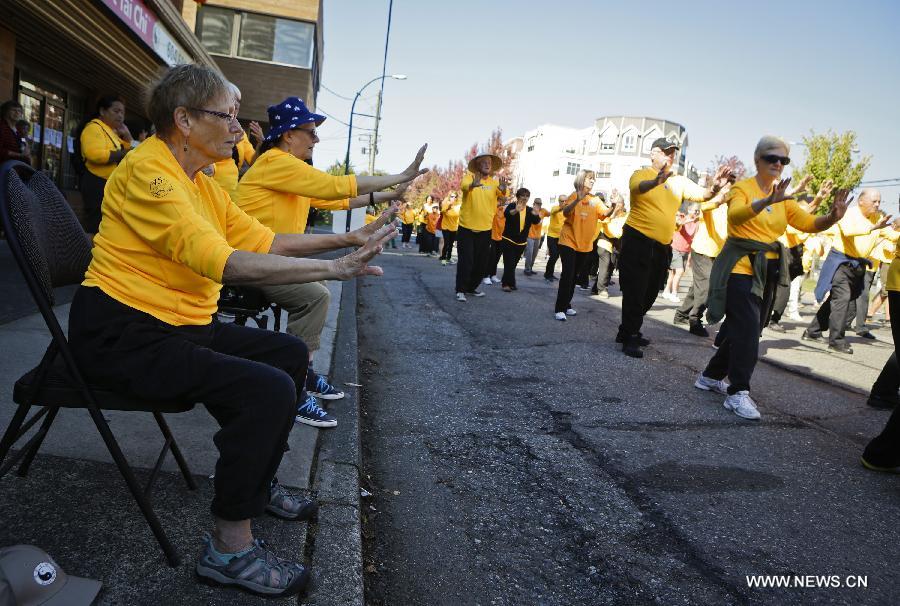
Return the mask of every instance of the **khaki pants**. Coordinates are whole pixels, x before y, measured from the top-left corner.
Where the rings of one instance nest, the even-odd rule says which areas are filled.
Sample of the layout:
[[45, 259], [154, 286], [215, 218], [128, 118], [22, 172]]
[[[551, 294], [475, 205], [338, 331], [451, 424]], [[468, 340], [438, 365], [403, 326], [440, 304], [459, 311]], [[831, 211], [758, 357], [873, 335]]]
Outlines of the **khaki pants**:
[[326, 320], [330, 299], [330, 292], [323, 282], [312, 282], [302, 284], [271, 286], [260, 287], [262, 291], [269, 300], [285, 309], [288, 313], [287, 332], [303, 340], [310, 352], [318, 351], [320, 344], [321, 334]]

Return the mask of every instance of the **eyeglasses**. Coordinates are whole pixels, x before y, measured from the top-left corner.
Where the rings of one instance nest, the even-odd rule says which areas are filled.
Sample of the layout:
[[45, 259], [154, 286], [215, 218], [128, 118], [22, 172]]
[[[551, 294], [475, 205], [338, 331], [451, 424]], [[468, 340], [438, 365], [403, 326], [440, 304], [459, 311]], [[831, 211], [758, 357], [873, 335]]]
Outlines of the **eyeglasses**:
[[762, 155], [760, 158], [768, 163], [773, 164], [780, 162], [784, 167], [790, 164], [791, 160], [789, 157], [772, 154]]
[[199, 108], [195, 108], [191, 107], [190, 110], [202, 112], [216, 117], [229, 122], [233, 122], [237, 120], [237, 113], [228, 113], [210, 110]]

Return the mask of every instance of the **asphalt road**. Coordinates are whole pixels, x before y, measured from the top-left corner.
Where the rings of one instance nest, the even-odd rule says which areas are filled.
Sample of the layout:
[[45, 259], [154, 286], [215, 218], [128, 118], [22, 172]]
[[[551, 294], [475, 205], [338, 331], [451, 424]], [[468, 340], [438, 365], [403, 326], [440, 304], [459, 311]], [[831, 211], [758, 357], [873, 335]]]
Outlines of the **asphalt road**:
[[[866, 408], [863, 396], [768, 365], [758, 364], [752, 387], [764, 418], [758, 422], [744, 421], [722, 407], [722, 397], [692, 388], [693, 379], [712, 353], [709, 340], [688, 338], [682, 330], [650, 319], [643, 331], [654, 342], [643, 361], [624, 357], [612, 341], [620, 314], [614, 306], [576, 294], [577, 317], [563, 324], [552, 318], [555, 289], [539, 278], [519, 277], [519, 292], [508, 294], [486, 286], [487, 296], [461, 304], [452, 298], [455, 269], [418, 256], [383, 255], [384, 277], [363, 279], [360, 286], [359, 331], [362, 390], [364, 481], [372, 496], [364, 500], [367, 604], [374, 605], [808, 604], [896, 604], [900, 585], [893, 572], [900, 553], [900, 478], [865, 471], [857, 463], [862, 448], [884, 423], [888, 414]], [[820, 587], [750, 588], [746, 575], [791, 575], [791, 581]], [[865, 577], [866, 588], [833, 587], [849, 577]]]

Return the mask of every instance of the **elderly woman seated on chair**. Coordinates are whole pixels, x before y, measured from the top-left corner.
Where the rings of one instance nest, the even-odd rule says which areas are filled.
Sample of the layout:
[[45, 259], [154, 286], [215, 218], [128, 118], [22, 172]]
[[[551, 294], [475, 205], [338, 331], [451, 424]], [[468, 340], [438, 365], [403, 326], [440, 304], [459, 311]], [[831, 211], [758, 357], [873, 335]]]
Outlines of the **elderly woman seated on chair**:
[[[150, 92], [148, 112], [158, 132], [129, 154], [108, 179], [99, 233], [94, 240], [93, 258], [70, 309], [70, 342], [80, 366], [90, 380], [148, 399], [202, 402], [221, 426], [214, 439], [220, 455], [215, 468], [214, 527], [196, 566], [199, 575], [222, 585], [237, 585], [264, 595], [285, 595], [300, 592], [310, 576], [302, 563], [275, 557], [252, 535], [250, 519], [266, 512], [291, 520], [308, 519], [317, 506], [285, 490], [274, 480], [291, 430], [308, 364], [307, 346], [294, 336], [214, 321], [220, 284], [277, 285], [381, 274], [381, 269], [367, 264], [396, 232], [388, 214], [357, 231], [338, 235], [277, 234], [242, 212], [219, 185], [198, 171], [228, 156], [242, 131], [236, 117], [233, 97], [221, 75], [203, 66], [183, 65], [169, 70]], [[421, 153], [408, 169], [398, 175], [379, 177], [378, 189], [409, 180], [420, 173]], [[357, 251], [333, 261], [297, 258], [357, 245]]]

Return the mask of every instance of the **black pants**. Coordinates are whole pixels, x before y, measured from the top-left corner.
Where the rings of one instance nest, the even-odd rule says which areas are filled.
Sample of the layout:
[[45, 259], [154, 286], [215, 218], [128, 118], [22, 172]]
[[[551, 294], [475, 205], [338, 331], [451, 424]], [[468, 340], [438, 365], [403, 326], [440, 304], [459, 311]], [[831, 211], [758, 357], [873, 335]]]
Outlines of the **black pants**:
[[660, 290], [664, 287], [671, 258], [671, 247], [660, 243], [646, 236], [630, 226], [624, 225], [621, 241], [621, 252], [619, 256], [619, 280], [622, 293], [622, 320], [618, 332], [620, 337], [625, 338], [639, 334], [644, 316], [652, 306]]
[[496, 276], [499, 261], [503, 254], [502, 240], [494, 240], [492, 239], [490, 243], [490, 254], [488, 264], [484, 277]]
[[770, 314], [779, 273], [778, 260], [770, 260], [768, 264], [766, 287], [762, 299], [751, 293], [753, 277], [749, 275], [731, 274], [728, 280], [726, 299], [726, 316], [716, 340], [718, 349], [703, 372], [706, 377], [718, 380], [728, 377], [730, 384], [728, 390], [729, 394], [750, 390], [750, 380], [758, 358], [758, 347], [761, 331]]
[[81, 175], [80, 182], [80, 190], [82, 195], [84, 214], [85, 231], [88, 233], [97, 233], [102, 215], [101, 210], [106, 180], [99, 177], [88, 171]]
[[556, 263], [559, 258], [559, 253], [558, 244], [559, 238], [547, 236], [547, 246], [549, 254], [544, 274], [545, 278], [549, 279], [554, 275]]
[[865, 271], [862, 289], [858, 297], [851, 302], [847, 317], [845, 328], [849, 330], [855, 317], [855, 325], [853, 329], [857, 334], [861, 334], [867, 331], [866, 326], [866, 320], [868, 313], [870, 291], [876, 275], [876, 271]]
[[491, 234], [490, 230], [476, 232], [460, 226], [457, 232], [457, 242], [458, 260], [456, 278], [456, 293], [470, 293], [476, 290], [487, 269], [490, 254]]
[[597, 250], [597, 243], [596, 239], [593, 243], [592, 249], [586, 253], [587, 257], [586, 261], [581, 266], [576, 276], [576, 284], [581, 286], [584, 288], [588, 288], [590, 276], [597, 275], [599, 264], [599, 256]]
[[120, 303], [94, 287], [80, 287], [76, 293], [70, 310], [69, 338], [79, 366], [91, 381], [149, 400], [173, 400], [203, 403], [221, 427], [213, 438], [220, 455], [215, 470], [215, 494], [211, 507], [213, 515], [226, 520], [236, 521], [262, 515], [269, 498], [269, 487], [281, 461], [307, 374], [308, 350], [304, 343], [291, 335], [214, 321], [204, 326], [173, 326]]
[[402, 235], [401, 242], [404, 243], [410, 243], [413, 227], [413, 223], [402, 223], [401, 226], [402, 231]]
[[501, 280], [501, 285], [516, 288], [515, 269], [525, 250], [525, 245], [518, 245], [503, 239], [501, 243], [504, 266], [504, 270]]
[[419, 246], [419, 252], [427, 254], [434, 252], [435, 242], [435, 235], [431, 233], [426, 229], [423, 228], [417, 235], [417, 242]]
[[820, 335], [827, 328], [829, 332], [829, 344], [833, 345], [845, 343], [845, 328], [850, 312], [850, 303], [859, 296], [862, 290], [865, 268], [861, 265], [855, 268], [848, 263], [844, 263], [838, 267], [832, 279], [830, 292], [807, 328], [807, 332], [814, 335]]
[[555, 312], [564, 312], [570, 308], [575, 286], [576, 276], [588, 259], [588, 253], [575, 251], [573, 248], [563, 245], [559, 245], [558, 248], [562, 265], [555, 308]]
[[449, 230], [442, 230], [443, 236], [443, 246], [440, 259], [449, 261], [451, 258], [453, 246], [458, 232]]
[[693, 324], [701, 324], [703, 313], [705, 312], [708, 293], [710, 272], [715, 258], [692, 252], [691, 257], [692, 283], [680, 307], [675, 313], [675, 318], [686, 320]]
[[771, 321], [774, 323], [779, 323], [786, 309], [790, 294], [790, 281], [803, 274], [802, 261], [803, 249], [803, 244], [800, 244], [787, 250], [790, 255], [790, 262], [789, 266], [790, 272], [788, 284], [784, 286], [779, 285], [776, 290]]
[[[870, 463], [877, 466], [890, 467], [900, 466], [900, 407], [896, 407], [882, 432], [866, 446], [863, 457]], [[896, 394], [900, 384], [900, 369], [897, 362], [897, 349], [900, 344], [900, 322], [893, 321], [891, 327], [895, 350], [889, 359], [872, 389], [872, 393]], [[888, 291], [888, 298], [889, 310], [892, 318], [900, 318], [900, 292]]]

